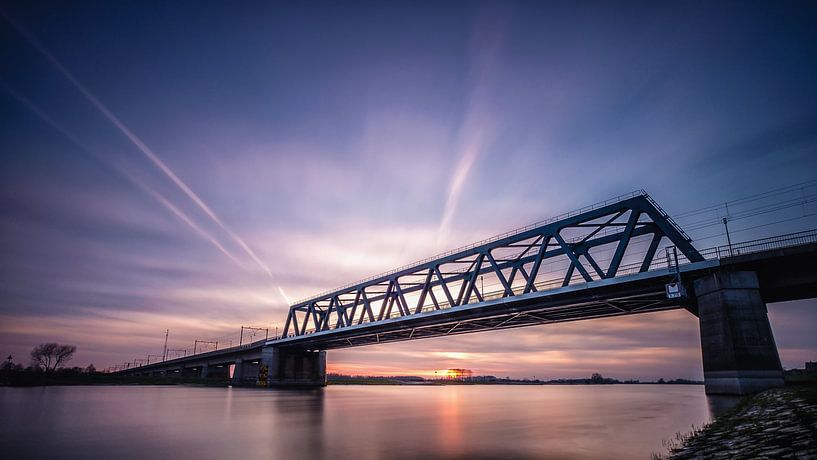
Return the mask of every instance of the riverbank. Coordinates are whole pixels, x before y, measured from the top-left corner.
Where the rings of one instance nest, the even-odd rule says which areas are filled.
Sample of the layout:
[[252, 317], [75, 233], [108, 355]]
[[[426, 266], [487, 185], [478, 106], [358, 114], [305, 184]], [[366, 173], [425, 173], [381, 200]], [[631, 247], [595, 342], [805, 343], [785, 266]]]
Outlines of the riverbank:
[[736, 406], [720, 416], [713, 422], [700, 430], [696, 430], [670, 443], [669, 459], [678, 460], [709, 458], [790, 458], [817, 459], [817, 385], [811, 384], [769, 390], [744, 399]]

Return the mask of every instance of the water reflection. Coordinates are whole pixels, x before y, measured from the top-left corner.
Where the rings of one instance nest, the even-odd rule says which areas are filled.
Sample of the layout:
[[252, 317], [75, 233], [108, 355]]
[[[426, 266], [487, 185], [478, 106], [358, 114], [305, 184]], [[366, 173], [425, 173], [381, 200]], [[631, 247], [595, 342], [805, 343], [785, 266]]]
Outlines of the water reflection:
[[253, 459], [394, 458], [398, 459], [441, 458], [644, 458], [662, 450], [662, 440], [701, 425], [724, 406], [724, 398], [706, 398], [702, 386], [642, 385], [600, 386], [335, 386], [313, 391], [281, 391], [233, 388], [171, 387], [92, 387], [0, 388], [0, 451], [5, 459], [49, 458], [57, 453], [64, 458], [186, 458], [209, 459], [232, 458]]

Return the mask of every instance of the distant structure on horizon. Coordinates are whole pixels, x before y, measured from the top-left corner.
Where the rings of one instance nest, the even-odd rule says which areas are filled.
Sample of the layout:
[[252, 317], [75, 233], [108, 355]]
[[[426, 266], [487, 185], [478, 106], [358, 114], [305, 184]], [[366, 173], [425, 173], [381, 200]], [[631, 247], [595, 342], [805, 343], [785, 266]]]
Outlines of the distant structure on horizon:
[[467, 380], [471, 380], [473, 373], [470, 369], [455, 368], [453, 369], [448, 369], [445, 378], [447, 380], [455, 380], [460, 381]]

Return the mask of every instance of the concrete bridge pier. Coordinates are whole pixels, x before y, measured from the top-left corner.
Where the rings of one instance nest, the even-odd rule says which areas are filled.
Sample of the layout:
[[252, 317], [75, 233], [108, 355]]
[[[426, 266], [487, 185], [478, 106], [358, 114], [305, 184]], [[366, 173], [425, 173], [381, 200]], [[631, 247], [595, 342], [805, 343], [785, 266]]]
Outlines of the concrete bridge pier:
[[199, 369], [196, 365], [192, 367], [182, 367], [180, 374], [180, 377], [185, 378], [194, 378], [199, 376]]
[[244, 376], [244, 364], [242, 359], [236, 359], [234, 363], [233, 372], [231, 379], [233, 383], [240, 383]]
[[784, 385], [781, 363], [768, 319], [766, 306], [760, 294], [757, 274], [752, 271], [732, 271], [722, 270], [694, 280], [694, 291], [697, 298], [706, 393], [740, 395], [753, 393]]
[[257, 381], [259, 386], [286, 386], [309, 387], [320, 387], [326, 385], [326, 351], [309, 351], [270, 346], [262, 349], [261, 367]]

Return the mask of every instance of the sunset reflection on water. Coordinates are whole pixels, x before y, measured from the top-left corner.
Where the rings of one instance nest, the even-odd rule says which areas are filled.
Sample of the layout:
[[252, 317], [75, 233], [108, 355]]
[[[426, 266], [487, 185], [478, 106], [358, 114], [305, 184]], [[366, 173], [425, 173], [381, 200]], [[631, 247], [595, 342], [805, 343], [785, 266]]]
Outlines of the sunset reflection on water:
[[58, 451], [62, 458], [194, 458], [291, 459], [353, 458], [365, 459], [392, 458], [648, 458], [652, 452], [662, 452], [662, 441], [710, 419], [710, 409], [702, 385], [513, 386], [509, 385], [408, 385], [404, 386], [334, 386], [308, 391], [191, 387], [184, 386], [0, 388], [0, 449], [14, 459], [45, 458]]

